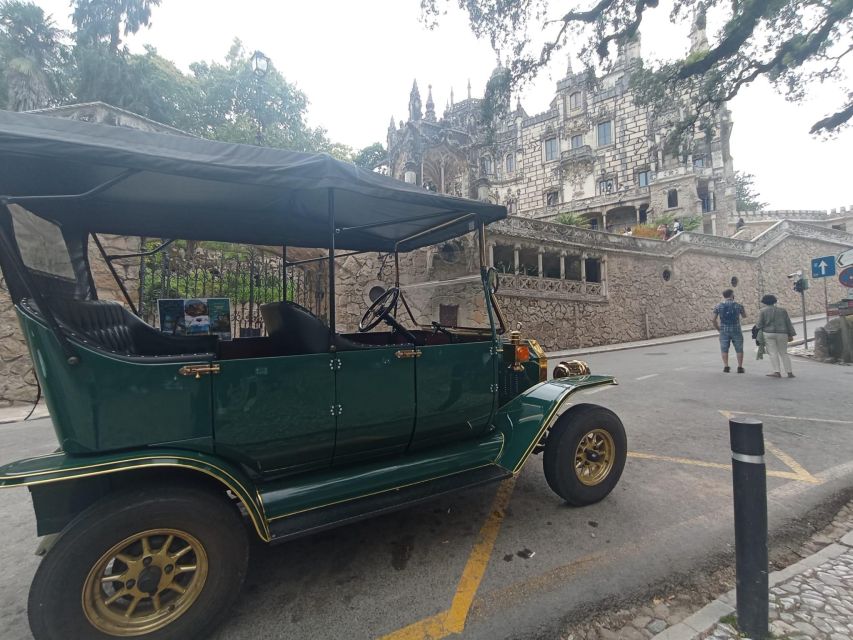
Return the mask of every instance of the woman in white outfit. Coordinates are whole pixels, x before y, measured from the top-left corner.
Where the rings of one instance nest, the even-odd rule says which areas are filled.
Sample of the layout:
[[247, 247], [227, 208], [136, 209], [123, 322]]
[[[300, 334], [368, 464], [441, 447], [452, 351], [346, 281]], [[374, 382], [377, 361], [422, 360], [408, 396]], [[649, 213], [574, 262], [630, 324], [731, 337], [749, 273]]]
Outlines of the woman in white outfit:
[[761, 310], [756, 325], [763, 333], [773, 372], [766, 376], [780, 378], [781, 376], [780, 360], [789, 378], [795, 377], [792, 371], [791, 361], [787, 351], [787, 345], [796, 334], [788, 313], [786, 309], [776, 306], [777, 298], [770, 293], [762, 297], [761, 302], [764, 306]]

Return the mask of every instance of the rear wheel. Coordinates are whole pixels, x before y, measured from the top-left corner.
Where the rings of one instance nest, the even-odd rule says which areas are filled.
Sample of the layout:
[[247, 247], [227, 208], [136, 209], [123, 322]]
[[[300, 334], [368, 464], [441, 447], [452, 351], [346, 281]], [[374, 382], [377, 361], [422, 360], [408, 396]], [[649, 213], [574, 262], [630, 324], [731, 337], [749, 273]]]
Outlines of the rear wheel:
[[246, 572], [249, 545], [246, 529], [236, 509], [223, 498], [200, 489], [177, 489], [160, 487], [114, 494], [93, 505], [68, 525], [38, 568], [30, 592], [27, 612], [35, 640], [56, 640], [68, 638], [106, 639], [120, 637], [140, 637], [152, 640], [187, 640], [206, 636], [221, 620], [239, 593]]
[[584, 506], [600, 501], [608, 495], [616, 485], [623, 471], [627, 453], [627, 439], [621, 420], [612, 411], [596, 405], [581, 406], [561, 416], [551, 430], [546, 441], [543, 461], [545, 476], [550, 488], [568, 503], [574, 506]]

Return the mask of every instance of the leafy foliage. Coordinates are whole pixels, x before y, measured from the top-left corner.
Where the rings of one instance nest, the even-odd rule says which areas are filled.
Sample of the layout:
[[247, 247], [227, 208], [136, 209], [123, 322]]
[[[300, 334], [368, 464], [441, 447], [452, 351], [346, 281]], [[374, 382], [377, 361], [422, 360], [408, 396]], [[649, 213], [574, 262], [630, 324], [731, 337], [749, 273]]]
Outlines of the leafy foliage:
[[57, 103], [62, 97], [65, 83], [64, 70], [69, 58], [69, 48], [65, 41], [66, 34], [55, 26], [51, 17], [45, 15], [42, 9], [33, 4], [12, 0], [0, 3], [0, 64], [2, 68], [2, 89], [4, 107], [13, 110], [31, 110], [50, 106]]
[[760, 195], [754, 186], [754, 175], [741, 171], [735, 171], [735, 179], [736, 207], [737, 211], [759, 211], [765, 209], [766, 203], [760, 201]]
[[561, 224], [584, 228], [589, 228], [589, 219], [582, 215], [568, 212], [564, 212], [557, 215], [554, 221]]
[[369, 170], [373, 169], [387, 160], [387, 151], [382, 143], [376, 142], [362, 149], [356, 153], [353, 158], [353, 162], [358, 166]]
[[[675, 135], [687, 140], [691, 132], [711, 127], [715, 110], [761, 76], [767, 78], [790, 100], [801, 100], [813, 83], [840, 83], [844, 78], [841, 61], [853, 50], [853, 0], [675, 0], [670, 18], [673, 24], [691, 19], [704, 35], [705, 12], [713, 12], [725, 23], [712, 44], [697, 36], [691, 54], [645, 71], [638, 84], [648, 88], [639, 99], [663, 113], [669, 111], [682, 114]], [[589, 72], [608, 72], [622, 47], [637, 34], [645, 13], [658, 7], [658, 0], [598, 0], [590, 9], [579, 9], [575, 0], [455, 0], [468, 13], [473, 34], [488, 39], [495, 50], [512, 58], [510, 69], [514, 85], [530, 79], [550, 61], [554, 53], [570, 41], [584, 42], [580, 55]], [[836, 110], [812, 125], [811, 133], [834, 133], [853, 117], [853, 92], [845, 88], [846, 97]], [[436, 24], [445, 0], [421, 0], [422, 16], [428, 26]]]
[[141, 28], [150, 26], [151, 8], [160, 5], [161, 0], [73, 0], [72, 4], [73, 8], [72, 21], [76, 29], [75, 38], [78, 44], [85, 46], [95, 46], [106, 44], [109, 53], [114, 54], [118, 53], [122, 35], [136, 34]]

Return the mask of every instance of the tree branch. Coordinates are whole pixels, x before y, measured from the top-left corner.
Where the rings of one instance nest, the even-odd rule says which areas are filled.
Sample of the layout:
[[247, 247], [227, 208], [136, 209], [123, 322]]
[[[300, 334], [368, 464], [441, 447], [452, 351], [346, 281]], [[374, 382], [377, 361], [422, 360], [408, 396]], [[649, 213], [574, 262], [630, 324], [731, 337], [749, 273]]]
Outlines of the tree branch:
[[853, 101], [843, 109], [827, 117], [820, 120], [814, 124], [810, 130], [811, 135], [823, 131], [830, 132], [853, 118]]

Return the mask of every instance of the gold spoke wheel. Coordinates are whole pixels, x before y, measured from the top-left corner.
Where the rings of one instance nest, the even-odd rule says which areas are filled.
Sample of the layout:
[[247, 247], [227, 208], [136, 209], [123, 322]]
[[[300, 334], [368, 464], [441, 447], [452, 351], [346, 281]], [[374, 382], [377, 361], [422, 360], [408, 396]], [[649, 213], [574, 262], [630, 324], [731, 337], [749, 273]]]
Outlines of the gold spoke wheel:
[[89, 622], [101, 632], [118, 637], [140, 636], [162, 628], [179, 618], [196, 601], [204, 586], [208, 572], [208, 557], [202, 544], [194, 537], [186, 532], [170, 529], [153, 529], [133, 535], [118, 543], [101, 556], [90, 571], [84, 583], [82, 598], [83, 610]]
[[588, 432], [582, 436], [575, 451], [574, 462], [575, 473], [579, 481], [586, 486], [595, 486], [602, 482], [609, 474], [613, 467], [616, 456], [616, 449], [613, 438], [609, 432], [599, 427]]

